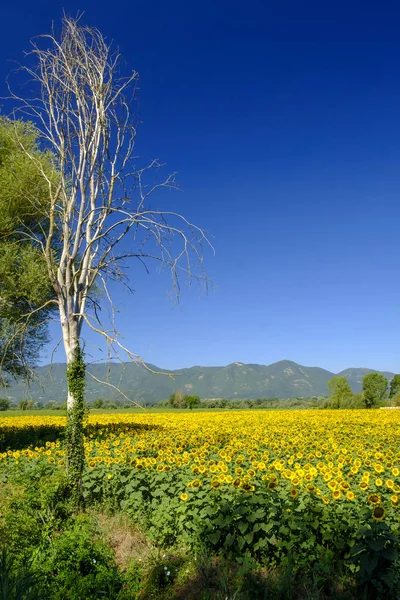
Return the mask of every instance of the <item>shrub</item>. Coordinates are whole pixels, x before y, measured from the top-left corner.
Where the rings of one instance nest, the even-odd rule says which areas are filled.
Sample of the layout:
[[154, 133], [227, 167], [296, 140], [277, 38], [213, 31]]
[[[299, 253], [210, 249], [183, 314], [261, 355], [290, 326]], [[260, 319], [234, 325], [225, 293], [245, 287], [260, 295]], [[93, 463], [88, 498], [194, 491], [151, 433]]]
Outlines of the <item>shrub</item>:
[[10, 409], [11, 405], [11, 404], [10, 400], [4, 398], [0, 398], [0, 411], [6, 411]]

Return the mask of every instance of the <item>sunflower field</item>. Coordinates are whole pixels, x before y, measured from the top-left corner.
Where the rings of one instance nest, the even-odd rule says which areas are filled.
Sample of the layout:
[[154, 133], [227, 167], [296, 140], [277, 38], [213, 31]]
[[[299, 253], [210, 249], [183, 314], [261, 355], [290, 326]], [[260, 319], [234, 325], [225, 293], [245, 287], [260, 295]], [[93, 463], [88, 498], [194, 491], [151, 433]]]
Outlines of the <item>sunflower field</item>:
[[[112, 510], [121, 510], [142, 523], [150, 537], [165, 547], [180, 543], [193, 550], [206, 546], [213, 552], [235, 557], [247, 555], [275, 566], [293, 560], [296, 568], [317, 564], [322, 559], [370, 578], [379, 570], [396, 562], [400, 517], [400, 411], [392, 410], [321, 411], [235, 411], [215, 413], [170, 413], [123, 415], [90, 415], [86, 427], [85, 449], [86, 459], [83, 487], [86, 505], [106, 505]], [[63, 417], [34, 417], [0, 418], [0, 434], [3, 446], [0, 455], [0, 473], [5, 478], [16, 480], [40, 469], [44, 472], [63, 472], [65, 468], [65, 452], [62, 441]], [[36, 430], [38, 439], [49, 438], [41, 445], [33, 444], [23, 448], [23, 440], [30, 439]]]

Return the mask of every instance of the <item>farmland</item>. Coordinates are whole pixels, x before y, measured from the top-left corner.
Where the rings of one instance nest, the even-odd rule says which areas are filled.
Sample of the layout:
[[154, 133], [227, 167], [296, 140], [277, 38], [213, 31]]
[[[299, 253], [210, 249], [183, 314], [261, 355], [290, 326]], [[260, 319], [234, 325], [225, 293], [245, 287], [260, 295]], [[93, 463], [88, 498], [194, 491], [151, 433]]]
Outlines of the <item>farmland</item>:
[[[316, 573], [338, 571], [347, 583], [342, 585], [344, 597], [348, 588], [351, 597], [367, 592], [371, 598], [398, 585], [391, 569], [396, 560], [400, 507], [400, 411], [371, 410], [327, 411], [247, 411], [179, 413], [91, 414], [86, 425], [85, 449], [86, 463], [82, 484], [86, 514], [93, 510], [122, 515], [138, 528], [154, 547], [175, 556], [178, 548], [191, 558], [206, 555], [233, 564], [250, 563], [247, 570], [272, 569], [279, 573], [290, 567], [290, 577], [303, 579], [312, 587], [321, 583]], [[40, 488], [44, 480], [54, 493], [46, 509], [57, 513], [54, 497], [60, 498], [67, 457], [61, 438], [66, 417], [28, 415], [0, 418], [0, 473], [6, 485], [27, 490], [33, 481]], [[161, 586], [165, 587], [165, 597], [180, 597], [171, 582], [159, 583], [158, 597], [162, 598]], [[3, 512], [11, 514], [12, 508], [4, 498]], [[324, 585], [335, 585], [323, 575]], [[245, 598], [245, 584], [238, 584]], [[265, 590], [268, 583], [257, 583]], [[322, 592], [329, 597], [331, 590]]]

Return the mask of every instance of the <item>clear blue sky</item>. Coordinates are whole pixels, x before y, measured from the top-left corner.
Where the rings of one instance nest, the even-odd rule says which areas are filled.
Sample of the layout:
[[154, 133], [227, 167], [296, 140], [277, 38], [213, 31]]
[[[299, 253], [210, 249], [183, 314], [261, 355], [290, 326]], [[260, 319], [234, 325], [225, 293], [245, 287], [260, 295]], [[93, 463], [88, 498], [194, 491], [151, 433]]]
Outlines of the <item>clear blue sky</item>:
[[5, 95], [4, 78], [12, 66], [9, 59], [21, 60], [32, 36], [49, 31], [52, 21], [59, 22], [63, 8], [73, 16], [79, 8], [85, 11], [84, 21], [118, 43], [129, 66], [141, 72], [140, 97], [142, 124], [138, 137], [138, 152], [148, 157], [159, 157], [176, 171], [185, 193], [169, 193], [160, 201], [212, 232], [217, 256], [207, 256], [206, 266], [217, 287], [206, 297], [195, 288], [183, 290], [180, 308], [174, 308], [168, 300], [168, 281], [153, 268], [150, 276], [134, 270], [135, 296], [116, 291], [116, 303], [120, 309], [118, 320], [126, 345], [149, 361], [167, 369], [196, 365], [222, 365], [235, 361], [267, 364], [284, 358], [337, 371], [353, 365], [400, 371], [400, 189], [400, 5], [396, 2], [321, 2], [219, 1], [135, 0], [127, 2], [22, 0], [3, 6], [0, 28], [0, 92]]

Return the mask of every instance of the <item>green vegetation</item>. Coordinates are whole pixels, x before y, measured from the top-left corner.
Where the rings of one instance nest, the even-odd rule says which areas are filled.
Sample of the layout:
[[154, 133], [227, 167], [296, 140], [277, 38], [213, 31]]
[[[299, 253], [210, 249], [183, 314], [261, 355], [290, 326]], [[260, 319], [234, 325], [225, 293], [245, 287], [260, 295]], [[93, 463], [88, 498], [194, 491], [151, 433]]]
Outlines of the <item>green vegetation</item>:
[[[44, 260], [38, 249], [42, 228], [45, 222], [49, 203], [48, 184], [42, 175], [41, 169], [49, 180], [56, 179], [56, 174], [50, 154], [39, 150], [37, 141], [38, 133], [32, 124], [19, 121], [12, 121], [0, 116], [0, 354], [1, 360], [0, 383], [5, 383], [4, 373], [27, 376], [38, 357], [41, 348], [47, 339], [47, 330], [44, 320], [55, 306], [51, 303], [54, 293], [47, 275]], [[29, 237], [23, 233], [24, 226], [29, 232]]]
[[[15, 451], [0, 464], [0, 596], [9, 600], [86, 600], [105, 597], [111, 600], [224, 600], [228, 597], [238, 600], [385, 600], [397, 600], [400, 588], [398, 508], [397, 429], [396, 415], [385, 411], [358, 411], [348, 423], [348, 414], [329, 411], [306, 413], [221, 413], [215, 416], [169, 409], [174, 416], [140, 420], [92, 419], [85, 443], [87, 458], [81, 481], [86, 510], [77, 507], [63, 466], [65, 446], [56, 439], [60, 436], [56, 419], [53, 426], [56, 437], [39, 452]], [[394, 481], [375, 489], [375, 469], [368, 457], [376, 454], [375, 445], [380, 444], [380, 468], [388, 468]], [[284, 477], [287, 469], [298, 476], [307, 463], [320, 474], [301, 482]], [[24, 424], [31, 422], [25, 416], [19, 420], [20, 446], [26, 443]], [[340, 464], [343, 475], [339, 484], [329, 476], [337, 473], [328, 464]], [[211, 472], [203, 474], [199, 467], [207, 465]], [[365, 469], [372, 472], [366, 479]]]
[[7, 411], [9, 410], [11, 406], [11, 402], [7, 399], [3, 398], [0, 398], [0, 411]]
[[394, 398], [396, 395], [400, 393], [400, 374], [395, 374], [390, 383], [390, 387], [389, 396], [390, 398]]
[[347, 380], [344, 376], [336, 376], [329, 380], [328, 385], [329, 395], [329, 404], [331, 408], [338, 408], [345, 407], [353, 397], [353, 393], [349, 384]]
[[378, 373], [370, 373], [363, 378], [363, 395], [365, 403], [365, 408], [371, 408], [380, 404], [385, 397], [387, 390], [388, 382], [386, 378], [382, 374]]

